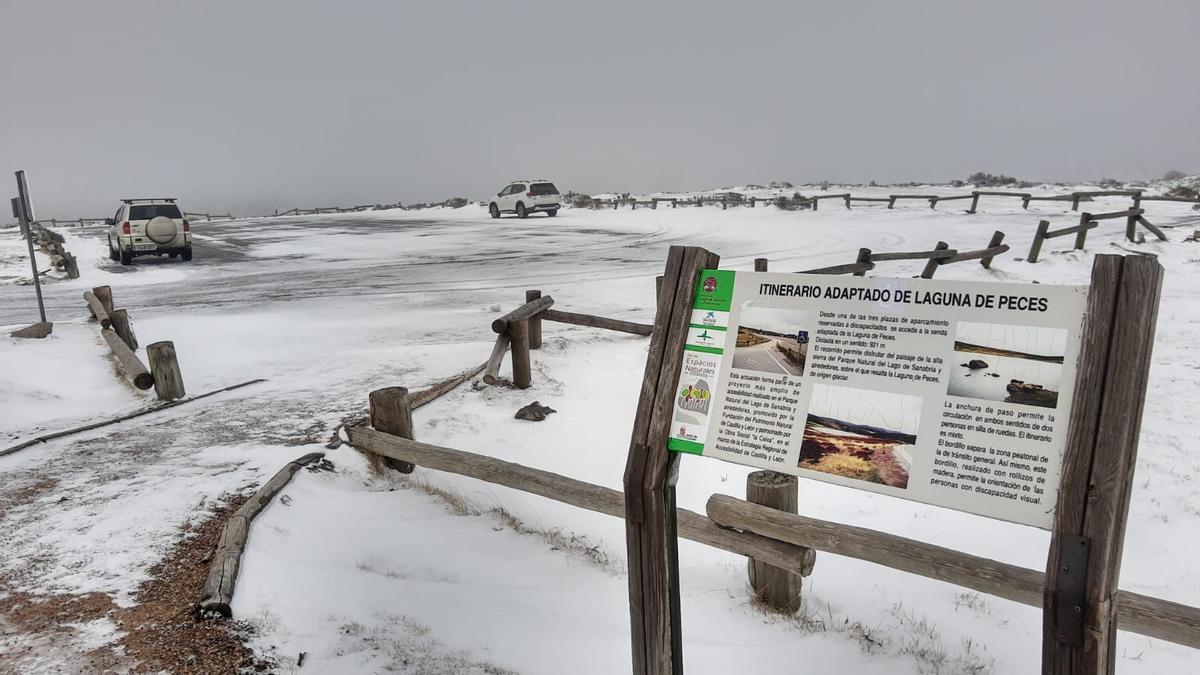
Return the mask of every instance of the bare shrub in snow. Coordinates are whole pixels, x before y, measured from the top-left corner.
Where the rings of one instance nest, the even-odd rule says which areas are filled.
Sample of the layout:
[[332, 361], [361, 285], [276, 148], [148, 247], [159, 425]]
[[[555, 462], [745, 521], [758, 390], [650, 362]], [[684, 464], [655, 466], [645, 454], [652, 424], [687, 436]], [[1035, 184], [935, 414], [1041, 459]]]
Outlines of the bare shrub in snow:
[[1177, 170], [1169, 170], [1164, 174], [1163, 179], [1169, 181], [1179, 180], [1185, 178], [1186, 174], [1181, 171]]
[[465, 206], [469, 203], [465, 198], [459, 197], [453, 197], [445, 201], [445, 206], [452, 208], [460, 208]]

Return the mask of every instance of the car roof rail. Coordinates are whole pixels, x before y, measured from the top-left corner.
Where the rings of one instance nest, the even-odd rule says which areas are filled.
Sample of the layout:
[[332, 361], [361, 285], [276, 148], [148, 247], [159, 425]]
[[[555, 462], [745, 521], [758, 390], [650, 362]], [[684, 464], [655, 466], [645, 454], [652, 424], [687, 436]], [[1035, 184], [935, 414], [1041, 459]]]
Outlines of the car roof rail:
[[136, 202], [162, 202], [175, 203], [178, 198], [172, 197], [158, 197], [154, 198], [122, 198], [121, 201], [127, 204], [132, 204]]

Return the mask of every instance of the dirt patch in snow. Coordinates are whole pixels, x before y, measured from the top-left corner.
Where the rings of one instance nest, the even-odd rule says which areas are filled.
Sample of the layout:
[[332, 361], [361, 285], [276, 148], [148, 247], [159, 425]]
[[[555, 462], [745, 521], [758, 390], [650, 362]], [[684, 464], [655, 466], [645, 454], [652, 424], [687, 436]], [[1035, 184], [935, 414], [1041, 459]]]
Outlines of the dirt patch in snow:
[[[258, 657], [242, 642], [248, 630], [243, 624], [197, 620], [194, 611], [208, 572], [208, 567], [227, 516], [247, 500], [247, 495], [229, 498], [204, 521], [183, 526], [180, 538], [165, 557], [149, 570], [150, 579], [139, 586], [132, 607], [118, 607], [109, 595], [98, 593], [79, 595], [38, 595], [9, 591], [8, 579], [0, 579], [0, 625], [8, 648], [0, 674], [22, 673], [46, 664], [46, 651], [60, 652], [54, 659], [57, 672], [159, 672], [205, 674], [270, 671], [274, 664]], [[83, 647], [82, 653], [73, 656], [61, 652], [86, 642], [81, 624], [110, 623], [116, 630], [104, 646]]]

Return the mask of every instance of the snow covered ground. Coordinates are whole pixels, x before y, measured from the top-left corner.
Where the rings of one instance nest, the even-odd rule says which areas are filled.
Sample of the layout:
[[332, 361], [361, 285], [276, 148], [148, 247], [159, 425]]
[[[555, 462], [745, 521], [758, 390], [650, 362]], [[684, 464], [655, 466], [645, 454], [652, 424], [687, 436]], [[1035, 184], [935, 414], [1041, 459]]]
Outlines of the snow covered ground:
[[[1192, 348], [1200, 336], [1200, 244], [1182, 242], [1200, 223], [1188, 205], [1149, 204], [1148, 216], [1172, 241], [1126, 244], [1121, 221], [1109, 221], [1090, 234], [1088, 252], [1068, 252], [1069, 238], [1048, 241], [1037, 265], [1022, 262], [1040, 217], [1061, 228], [1078, 221], [1066, 204], [985, 198], [977, 215], [965, 215], [960, 201], [931, 210], [922, 202], [847, 210], [827, 201], [818, 213], [755, 209], [564, 210], [557, 219], [491, 220], [480, 207], [312, 216], [196, 225], [195, 264], [147, 260], [125, 269], [109, 261], [95, 232], [68, 231], [68, 248], [78, 256], [83, 278], [45, 285], [54, 334], [43, 342], [0, 338], [0, 438], [5, 446], [41, 432], [137, 409], [152, 400], [114, 377], [95, 327], [87, 324], [81, 291], [97, 284], [111, 284], [117, 304], [130, 310], [140, 342], [174, 339], [189, 394], [263, 376], [268, 382], [0, 458], [0, 542], [9, 589], [45, 593], [103, 592], [123, 604], [184, 523], [201, 517], [220, 494], [245, 489], [324, 441], [343, 416], [361, 410], [371, 389], [392, 385], [419, 387], [483, 362], [491, 346], [490, 320], [519, 303], [528, 287], [555, 296], [557, 307], [646, 322], [652, 317], [654, 281], [670, 244], [698, 244], [720, 253], [723, 267], [750, 269], [754, 257], [767, 257], [776, 272], [851, 262], [859, 246], [884, 251], [927, 249], [940, 239], [960, 250], [983, 248], [996, 228], [1013, 248], [988, 270], [971, 261], [941, 268], [939, 279], [1086, 284], [1092, 253], [1155, 252], [1167, 271], [1120, 586], [1191, 605], [1200, 604], [1196, 549], [1182, 533], [1200, 528], [1200, 497], [1192, 486], [1200, 468], [1188, 446], [1200, 382]], [[629, 670], [623, 522], [494, 485], [420, 469], [410, 478], [375, 478], [356, 451], [343, 447], [328, 453], [336, 472], [302, 472], [254, 524], [233, 610], [258, 629], [252, 645], [290, 672], [304, 652], [303, 672], [448, 672], [611, 673]], [[680, 543], [685, 653], [688, 672], [971, 672], [1022, 673], [1037, 670], [1040, 611], [850, 559], [821, 554], [805, 586], [806, 606], [795, 619], [763, 613], [750, 601], [744, 558], [684, 541]], [[619, 489], [646, 346], [643, 339], [546, 323], [546, 348], [534, 353], [534, 387], [525, 391], [465, 386], [415, 413], [416, 436], [424, 441], [480, 452]], [[826, 484], [802, 480], [799, 510], [806, 515], [879, 529], [1038, 569], [1044, 566], [1048, 533]], [[1200, 659], [1192, 650], [1124, 632], [1117, 648], [1121, 673], [1195, 672]], [[746, 468], [685, 456], [678, 505], [699, 511], [714, 491], [743, 497]], [[36, 321], [31, 287], [0, 283], [0, 325]], [[513, 420], [515, 409], [536, 399], [560, 411], [539, 424]], [[872, 276], [913, 276], [921, 263], [881, 263]], [[1123, 209], [1129, 200], [1113, 197], [1088, 206], [1093, 211]], [[0, 661], [23, 637], [0, 633]], [[0, 255], [14, 247], [15, 230], [0, 230]], [[74, 648], [64, 641], [56, 658], [69, 669]]]

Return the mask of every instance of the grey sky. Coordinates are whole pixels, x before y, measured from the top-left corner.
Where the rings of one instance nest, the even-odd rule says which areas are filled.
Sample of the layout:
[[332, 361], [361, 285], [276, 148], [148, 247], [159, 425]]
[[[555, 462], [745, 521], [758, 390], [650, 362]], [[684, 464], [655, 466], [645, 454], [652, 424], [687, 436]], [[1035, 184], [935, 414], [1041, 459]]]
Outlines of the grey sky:
[[313, 2], [290, 0], [220, 2], [0, 0], [0, 101], [0, 184], [11, 184], [11, 170], [27, 169], [39, 216], [103, 215], [120, 196], [174, 194], [190, 208], [247, 211], [339, 204], [434, 200], [457, 194], [479, 200], [514, 177], [544, 176], [578, 191], [695, 189], [750, 182], [949, 179], [982, 169], [1032, 179], [1156, 177], [1172, 167], [1200, 172], [1200, 2], [1008, 1], [685, 3]]

